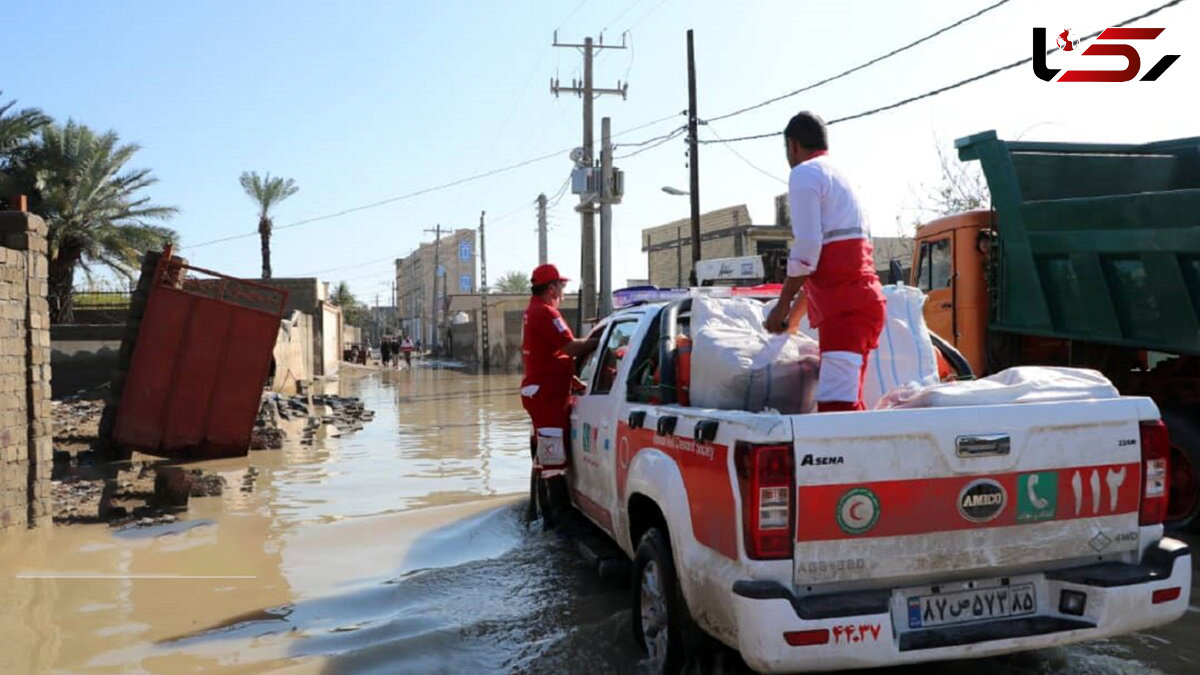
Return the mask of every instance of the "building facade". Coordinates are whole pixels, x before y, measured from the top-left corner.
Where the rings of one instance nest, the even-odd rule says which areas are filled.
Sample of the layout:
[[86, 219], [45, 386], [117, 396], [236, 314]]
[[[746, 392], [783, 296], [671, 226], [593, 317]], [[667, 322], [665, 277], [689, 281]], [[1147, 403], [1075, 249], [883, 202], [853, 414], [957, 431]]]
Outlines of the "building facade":
[[[702, 214], [700, 220], [701, 259], [725, 258], [764, 254], [772, 250], [787, 250], [791, 240], [790, 226], [782, 225], [754, 225], [745, 204], [724, 208]], [[646, 252], [650, 284], [661, 287], [682, 287], [688, 285], [692, 269], [691, 221], [688, 217], [665, 224], [642, 230], [642, 250]]]
[[450, 295], [475, 293], [478, 289], [476, 235], [474, 229], [463, 228], [444, 234], [439, 242], [425, 242], [407, 257], [395, 261], [396, 307], [398, 324], [401, 331], [430, 348], [441, 341], [434, 336], [444, 336], [449, 316], [447, 302]]
[[[727, 207], [702, 214], [700, 224], [702, 260], [767, 254], [766, 262], [784, 260], [793, 240], [787, 198], [785, 193], [774, 198], [775, 225], [753, 225], [746, 205]], [[692, 269], [691, 254], [691, 222], [688, 217], [642, 230], [642, 250], [647, 253], [649, 284], [660, 287], [683, 287], [688, 285]], [[887, 284], [890, 261], [897, 260], [906, 275], [911, 265], [911, 238], [873, 237], [875, 269], [883, 282]]]

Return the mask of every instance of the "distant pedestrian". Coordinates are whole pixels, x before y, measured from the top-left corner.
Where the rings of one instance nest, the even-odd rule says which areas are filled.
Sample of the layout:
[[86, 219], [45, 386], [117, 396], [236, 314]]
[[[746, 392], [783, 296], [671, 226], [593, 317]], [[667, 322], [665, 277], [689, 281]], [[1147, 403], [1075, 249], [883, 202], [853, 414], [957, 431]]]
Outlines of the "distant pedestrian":
[[390, 365], [392, 352], [392, 341], [386, 338], [382, 340], [380, 349], [381, 351], [381, 359], [382, 365], [386, 367]]
[[401, 344], [401, 351], [404, 357], [406, 366], [411, 366], [411, 355], [414, 349], [414, 345], [411, 339], [406, 334]]

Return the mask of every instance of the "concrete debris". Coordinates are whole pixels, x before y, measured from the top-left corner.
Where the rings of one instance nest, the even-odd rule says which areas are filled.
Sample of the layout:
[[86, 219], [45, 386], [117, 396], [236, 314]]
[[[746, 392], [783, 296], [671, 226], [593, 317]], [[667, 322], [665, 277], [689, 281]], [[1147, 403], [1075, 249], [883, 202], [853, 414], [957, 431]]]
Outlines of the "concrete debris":
[[155, 524], [175, 521], [166, 511], [185, 509], [190, 497], [209, 497], [222, 495], [227, 483], [224, 477], [198, 469], [187, 469], [177, 466], [163, 466], [161, 461], [86, 465], [74, 463], [61, 468], [62, 475], [52, 480], [53, 518], [56, 523], [89, 523], [106, 522], [115, 527], [133, 524], [145, 519], [153, 519]]
[[344, 397], [328, 394], [317, 394], [310, 397], [268, 394], [263, 397], [256, 423], [251, 436], [250, 450], [280, 449], [288, 434], [282, 427], [291, 422], [303, 422], [300, 432], [300, 444], [312, 445], [317, 434], [325, 425], [333, 428], [325, 431], [328, 435], [338, 435], [360, 431], [365, 423], [373, 420], [374, 412], [365, 408], [361, 400], [353, 397]]
[[244, 493], [248, 493], [253, 491], [258, 473], [257, 467], [249, 467], [243, 475], [241, 483], [240, 491]]
[[154, 483], [154, 500], [158, 506], [165, 508], [176, 509], [186, 508], [191, 494], [193, 480], [192, 475], [180, 467], [163, 467], [158, 469]]
[[192, 479], [190, 494], [191, 497], [197, 497], [218, 496], [222, 495], [227, 482], [225, 478], [219, 475], [213, 474], [207, 474], [199, 469], [192, 469], [190, 472]]
[[[98, 429], [104, 406], [103, 400], [94, 398], [78, 398], [79, 394], [51, 401], [51, 414], [53, 425], [53, 438], [56, 454], [55, 461], [60, 462], [75, 456], [91, 451], [98, 438]], [[90, 397], [93, 392], [84, 392]]]

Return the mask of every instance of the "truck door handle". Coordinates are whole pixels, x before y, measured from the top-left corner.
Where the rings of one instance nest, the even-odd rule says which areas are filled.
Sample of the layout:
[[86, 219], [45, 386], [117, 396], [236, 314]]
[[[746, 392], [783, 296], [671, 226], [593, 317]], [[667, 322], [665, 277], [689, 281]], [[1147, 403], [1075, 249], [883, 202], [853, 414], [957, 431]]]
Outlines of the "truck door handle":
[[1009, 435], [1005, 434], [983, 434], [979, 435], [969, 435], [956, 437], [956, 454], [960, 457], [971, 457], [1009, 455], [1011, 443]]
[[951, 309], [952, 307], [952, 303], [948, 302], [940, 303], [939, 307], [943, 309]]
[[639, 429], [644, 426], [646, 417], [646, 411], [642, 410], [636, 410], [629, 413], [628, 424], [631, 429]]
[[677, 416], [662, 416], [657, 421], [657, 433], [661, 436], [668, 436], [673, 434], [676, 426], [677, 420]]
[[719, 422], [715, 420], [703, 420], [696, 423], [694, 430], [694, 440], [698, 442], [711, 442], [715, 439], [719, 425]]

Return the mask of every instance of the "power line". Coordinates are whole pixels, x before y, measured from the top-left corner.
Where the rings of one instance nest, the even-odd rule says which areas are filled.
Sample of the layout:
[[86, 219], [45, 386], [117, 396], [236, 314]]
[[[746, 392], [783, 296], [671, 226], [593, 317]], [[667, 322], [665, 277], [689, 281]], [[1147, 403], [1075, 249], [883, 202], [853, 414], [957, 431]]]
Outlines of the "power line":
[[[1034, 57], [1027, 57], [945, 86], [903, 99], [893, 103], [828, 121], [827, 125], [863, 118], [910, 104], [966, 85], [1005, 71], [1030, 63]], [[1121, 27], [1156, 14], [1165, 9], [1181, 4], [1185, 0], [1173, 0], [1141, 14], [1112, 25], [1108, 27]], [[723, 143], [732, 143], [779, 136], [784, 132], [781, 131], [772, 132], [715, 140], [701, 140], [700, 143], [708, 144]], [[1096, 31], [1080, 39], [1081, 42], [1094, 38], [1104, 31]], [[1061, 49], [1056, 47], [1046, 51], [1047, 56]]]
[[618, 156], [614, 156], [614, 159], [624, 159], [629, 158], [658, 147], [682, 135], [687, 132], [687, 127], [683, 126], [667, 134], [636, 144], [628, 144], [628, 147], [633, 147], [644, 146], [637, 150]]
[[618, 144], [614, 144], [614, 148], [621, 147], [642, 147], [663, 139], [672, 137], [680, 131], [686, 131], [687, 127], [683, 125], [667, 133], [656, 136], [642, 141]]
[[767, 100], [709, 119], [709, 122], [722, 120], [760, 108], [824, 85], [842, 78], [906, 51], [987, 13], [1005, 4], [1011, 0], [999, 0], [999, 1], [972, 14], [954, 22], [903, 46], [842, 72], [795, 90]]
[[[537, 157], [438, 185], [397, 196], [327, 214], [273, 227], [273, 232], [312, 223], [335, 218], [352, 213], [410, 199], [430, 193], [446, 189], [517, 169], [535, 163], [558, 157], [571, 150], [571, 148], [564, 148]], [[180, 247], [189, 250], [240, 239], [259, 236], [258, 231], [220, 238]], [[649, 127], [674, 118], [678, 115], [673, 114], [626, 130], [614, 135], [614, 137], [621, 136]]]
[[[760, 173], [787, 186], [787, 181], [782, 179], [778, 176], [760, 167], [752, 162], [738, 151], [732, 144], [726, 143], [721, 146], [732, 153], [744, 163], [751, 168]], [[706, 129], [719, 139], [723, 140], [719, 133], [709, 124]]]

